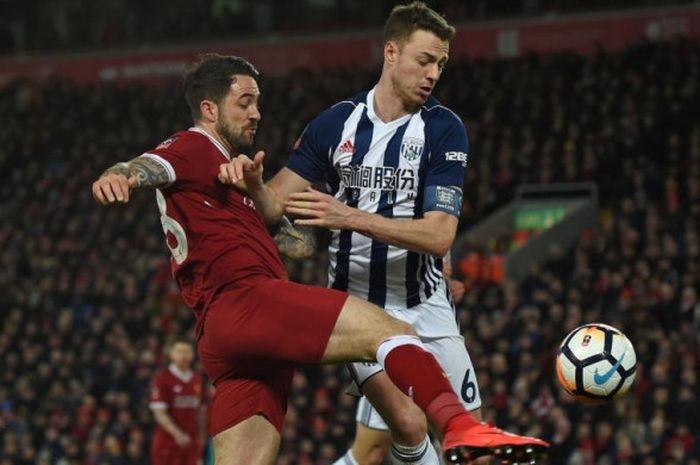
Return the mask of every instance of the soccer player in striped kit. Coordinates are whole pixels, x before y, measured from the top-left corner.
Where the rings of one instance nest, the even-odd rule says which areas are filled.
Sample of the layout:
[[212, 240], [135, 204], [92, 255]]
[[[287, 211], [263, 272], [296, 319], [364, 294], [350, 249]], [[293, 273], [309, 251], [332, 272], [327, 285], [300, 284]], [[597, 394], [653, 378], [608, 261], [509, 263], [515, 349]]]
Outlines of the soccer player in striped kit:
[[[263, 188], [249, 191], [264, 218], [278, 218], [285, 211], [304, 218], [295, 223], [331, 229], [329, 286], [368, 300], [384, 309], [387, 313], [412, 325], [426, 347], [437, 358], [464, 406], [479, 418], [480, 398], [474, 370], [457, 326], [454, 307], [442, 275], [442, 260], [454, 240], [457, 228], [468, 149], [467, 133], [461, 119], [431, 96], [446, 63], [454, 28], [422, 2], [395, 7], [385, 25], [384, 68], [375, 88], [338, 103], [316, 117], [303, 132], [285, 167]], [[397, 464], [439, 464], [437, 453], [428, 439], [425, 417], [412, 400], [393, 385], [376, 363], [355, 363], [349, 367], [357, 385], [365, 396], [360, 402], [357, 415], [358, 427], [354, 446], [336, 465], [381, 464], [393, 440], [391, 459]], [[237, 182], [244, 178], [243, 171], [258, 169], [265, 154], [259, 152], [253, 161], [242, 155], [221, 169]], [[310, 184], [325, 181], [328, 194], [310, 189]], [[484, 435], [484, 444], [496, 437], [489, 432]], [[490, 446], [504, 445], [501, 437]]]

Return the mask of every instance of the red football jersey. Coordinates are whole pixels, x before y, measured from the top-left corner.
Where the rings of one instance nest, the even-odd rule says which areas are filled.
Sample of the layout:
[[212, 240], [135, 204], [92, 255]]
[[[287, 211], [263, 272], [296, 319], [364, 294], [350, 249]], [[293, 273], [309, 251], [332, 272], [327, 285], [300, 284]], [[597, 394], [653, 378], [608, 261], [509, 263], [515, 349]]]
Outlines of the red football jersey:
[[[199, 408], [202, 403], [203, 393], [203, 385], [201, 376], [193, 371], [186, 373], [181, 372], [172, 365], [167, 368], [159, 370], [156, 374], [151, 385], [149, 404], [151, 409], [164, 408], [179, 428], [189, 435], [193, 441], [197, 441], [199, 429]], [[157, 424], [154, 433], [159, 440], [174, 443], [174, 438]]]
[[222, 145], [199, 127], [176, 133], [157, 147], [143, 155], [157, 161], [167, 169], [171, 182], [157, 191], [158, 206], [161, 214], [161, 221], [172, 256], [171, 262], [174, 276], [186, 304], [194, 311], [198, 321], [198, 335], [200, 331], [203, 312], [219, 290], [245, 278], [256, 276], [285, 279], [287, 275], [275, 244], [251, 199], [235, 189], [220, 183], [217, 177], [220, 165], [229, 161], [229, 155]]

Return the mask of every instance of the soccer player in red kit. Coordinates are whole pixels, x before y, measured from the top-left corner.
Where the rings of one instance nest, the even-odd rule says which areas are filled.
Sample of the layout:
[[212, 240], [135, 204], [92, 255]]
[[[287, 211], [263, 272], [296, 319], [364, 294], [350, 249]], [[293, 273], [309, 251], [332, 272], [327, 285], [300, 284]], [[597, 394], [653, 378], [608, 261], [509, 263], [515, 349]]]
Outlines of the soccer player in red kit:
[[[337, 290], [290, 283], [268, 226], [249, 196], [228, 184], [220, 168], [234, 157], [250, 150], [261, 117], [258, 106], [258, 71], [242, 58], [208, 55], [185, 74], [185, 96], [196, 124], [188, 130], [177, 132], [154, 149], [138, 157], [107, 169], [93, 185], [93, 196], [102, 205], [127, 202], [134, 187], [154, 187], [172, 262], [173, 273], [184, 300], [197, 317], [197, 340], [201, 363], [216, 388], [210, 425], [217, 465], [271, 465], [277, 455], [286, 407], [287, 394], [295, 367], [300, 364], [341, 363], [352, 361], [378, 361], [398, 388], [411, 396], [443, 438], [445, 452], [453, 463], [467, 463], [475, 457], [510, 450], [527, 454], [548, 444], [539, 440], [512, 435], [479, 422], [466, 412], [434, 357], [423, 348], [411, 326], [391, 317], [375, 305]], [[244, 168], [246, 183], [261, 182], [261, 156]]]
[[151, 465], [197, 465], [202, 463], [203, 448], [202, 439], [203, 404], [202, 400], [204, 387], [200, 374], [194, 371], [191, 366], [194, 358], [193, 344], [185, 338], [178, 338], [171, 343], [169, 349], [170, 366], [157, 372], [151, 385], [149, 406], [153, 413], [156, 423], [151, 446]]

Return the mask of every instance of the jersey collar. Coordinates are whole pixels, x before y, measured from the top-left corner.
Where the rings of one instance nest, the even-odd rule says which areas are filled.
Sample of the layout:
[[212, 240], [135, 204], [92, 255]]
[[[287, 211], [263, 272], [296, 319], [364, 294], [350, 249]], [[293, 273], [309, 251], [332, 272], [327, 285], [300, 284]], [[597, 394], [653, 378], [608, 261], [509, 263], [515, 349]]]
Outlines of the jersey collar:
[[185, 383], [189, 382], [193, 376], [193, 371], [191, 370], [183, 371], [179, 369], [175, 365], [171, 363], [168, 367], [169, 371], [176, 377], [180, 380]]
[[367, 99], [366, 103], [367, 107], [367, 115], [370, 121], [375, 125], [385, 126], [388, 127], [399, 126], [408, 121], [413, 115], [409, 113], [398, 118], [388, 122], [384, 122], [376, 113], [374, 107], [374, 96], [376, 87], [371, 89], [367, 95]]
[[189, 128], [189, 131], [197, 132], [207, 137], [218, 149], [226, 159], [230, 161], [231, 157], [227, 149], [218, 141], [207, 132], [203, 129], [197, 126]]

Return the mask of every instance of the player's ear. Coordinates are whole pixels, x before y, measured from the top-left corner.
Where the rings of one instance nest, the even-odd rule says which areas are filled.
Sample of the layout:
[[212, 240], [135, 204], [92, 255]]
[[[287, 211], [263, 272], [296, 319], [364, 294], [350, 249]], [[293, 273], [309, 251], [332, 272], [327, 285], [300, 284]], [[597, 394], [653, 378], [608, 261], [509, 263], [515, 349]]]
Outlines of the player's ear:
[[398, 44], [394, 41], [389, 41], [385, 42], [384, 49], [384, 59], [387, 64], [393, 65], [397, 60], [399, 52], [399, 48]]
[[210, 100], [205, 100], [200, 101], [200, 110], [203, 120], [209, 122], [215, 122], [218, 117], [218, 105], [214, 102]]

